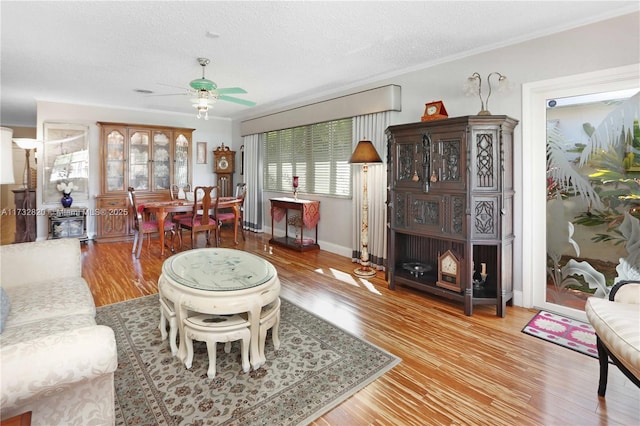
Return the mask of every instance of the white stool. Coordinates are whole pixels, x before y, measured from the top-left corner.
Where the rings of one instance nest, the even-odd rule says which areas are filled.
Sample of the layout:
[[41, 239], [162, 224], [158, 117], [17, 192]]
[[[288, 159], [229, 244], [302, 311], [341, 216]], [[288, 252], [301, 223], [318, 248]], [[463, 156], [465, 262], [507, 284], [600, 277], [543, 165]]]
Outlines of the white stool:
[[[160, 308], [160, 320], [159, 327], [162, 340], [165, 340], [169, 335], [169, 340], [171, 351], [173, 356], [177, 356], [178, 348], [176, 343], [178, 330], [175, 312], [170, 306], [173, 303], [167, 301], [161, 296], [159, 296]], [[169, 333], [168, 335], [166, 329], [167, 325], [167, 321], [169, 326]]]
[[193, 340], [203, 341], [206, 342], [209, 359], [209, 367], [207, 373], [208, 377], [212, 379], [216, 374], [216, 347], [218, 342], [229, 343], [225, 348], [226, 353], [230, 352], [230, 342], [237, 340], [242, 340], [241, 345], [242, 367], [244, 372], [250, 371], [249, 354], [249, 348], [251, 335], [248, 321], [238, 315], [225, 315], [201, 314], [194, 316], [185, 318], [183, 322], [184, 326], [184, 336], [187, 352], [185, 363], [187, 369], [191, 369], [193, 358]]
[[279, 349], [280, 345], [279, 332], [280, 312], [281, 301], [279, 297], [261, 310], [261, 313], [259, 331], [259, 352], [261, 359], [265, 360], [265, 348], [267, 331], [272, 327], [272, 338], [275, 350]]

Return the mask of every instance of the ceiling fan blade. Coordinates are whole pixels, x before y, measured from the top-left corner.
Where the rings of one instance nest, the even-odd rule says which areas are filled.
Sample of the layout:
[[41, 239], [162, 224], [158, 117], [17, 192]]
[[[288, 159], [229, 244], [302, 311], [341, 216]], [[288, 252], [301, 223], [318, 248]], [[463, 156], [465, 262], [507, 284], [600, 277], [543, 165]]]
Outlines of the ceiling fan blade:
[[257, 104], [254, 102], [238, 98], [226, 96], [227, 95], [221, 95], [217, 97], [219, 98], [218, 99], [232, 102], [248, 106], [254, 106]]
[[244, 89], [237, 87], [234, 87], [230, 88], [217, 88], [212, 91], [218, 94], [239, 94], [248, 93]]

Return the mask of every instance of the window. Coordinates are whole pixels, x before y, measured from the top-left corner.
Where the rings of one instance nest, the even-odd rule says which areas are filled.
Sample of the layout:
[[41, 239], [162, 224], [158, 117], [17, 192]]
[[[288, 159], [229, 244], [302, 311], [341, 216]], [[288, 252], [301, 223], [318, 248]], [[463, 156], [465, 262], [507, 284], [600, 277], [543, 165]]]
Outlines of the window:
[[299, 192], [313, 194], [351, 197], [351, 165], [349, 161], [352, 150], [352, 119], [350, 118], [275, 131], [265, 133], [265, 190], [272, 191], [293, 192], [292, 177], [299, 176]]

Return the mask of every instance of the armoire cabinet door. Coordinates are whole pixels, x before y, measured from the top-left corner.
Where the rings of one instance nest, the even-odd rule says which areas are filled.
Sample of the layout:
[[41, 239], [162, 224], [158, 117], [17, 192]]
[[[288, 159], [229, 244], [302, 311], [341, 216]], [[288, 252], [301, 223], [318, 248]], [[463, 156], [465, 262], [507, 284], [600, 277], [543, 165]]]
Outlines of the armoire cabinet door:
[[431, 190], [458, 190], [462, 191], [466, 189], [466, 180], [467, 176], [466, 169], [466, 134], [464, 129], [446, 132], [440, 131], [435, 131], [430, 133], [431, 141], [431, 149], [430, 186]]
[[130, 185], [137, 191], [146, 191], [150, 190], [150, 132], [136, 129], [129, 129], [129, 173]]
[[182, 188], [190, 183], [189, 178], [190, 139], [184, 134], [176, 131], [174, 134], [175, 139], [174, 152], [174, 159], [173, 157], [174, 165], [173, 175], [174, 177], [173, 182]]
[[171, 157], [171, 139], [172, 135], [170, 132], [160, 131], [153, 131], [152, 158], [152, 182], [151, 186], [155, 192], [155, 190], [170, 190]]
[[105, 166], [102, 192], [106, 193], [114, 191], [124, 191], [127, 186], [125, 169], [126, 161], [126, 144], [125, 146], [126, 130], [123, 128], [106, 128], [103, 130], [104, 152], [103, 159]]

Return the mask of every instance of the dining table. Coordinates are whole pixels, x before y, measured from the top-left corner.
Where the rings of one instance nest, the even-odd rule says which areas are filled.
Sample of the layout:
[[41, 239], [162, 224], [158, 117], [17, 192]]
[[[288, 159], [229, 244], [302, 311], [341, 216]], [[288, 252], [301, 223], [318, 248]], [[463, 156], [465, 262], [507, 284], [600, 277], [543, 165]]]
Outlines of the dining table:
[[[145, 214], [153, 214], [158, 225], [161, 253], [162, 257], [165, 253], [165, 237], [164, 226], [166, 217], [171, 213], [192, 212], [194, 207], [194, 202], [186, 200], [170, 200], [165, 201], [150, 201], [144, 203], [144, 210]], [[240, 214], [240, 210], [243, 199], [238, 197], [219, 197], [217, 209], [231, 209], [234, 214], [234, 244], [238, 245], [238, 225]]]

